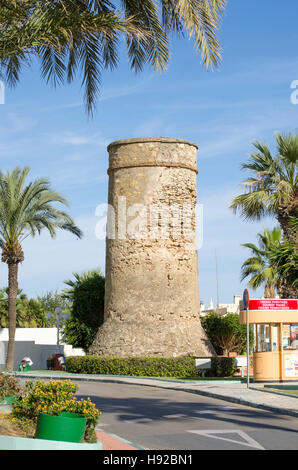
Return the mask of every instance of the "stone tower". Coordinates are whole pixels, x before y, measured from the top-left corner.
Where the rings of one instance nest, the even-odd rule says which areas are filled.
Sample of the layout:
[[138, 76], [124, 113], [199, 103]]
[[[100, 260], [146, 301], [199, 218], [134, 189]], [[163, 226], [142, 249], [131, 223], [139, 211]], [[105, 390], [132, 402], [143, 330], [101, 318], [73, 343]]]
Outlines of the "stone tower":
[[106, 274], [105, 319], [88, 353], [106, 356], [129, 357], [152, 357], [209, 356], [214, 355], [214, 351], [203, 330], [200, 322], [198, 280], [197, 253], [195, 243], [195, 231], [196, 227], [195, 210], [196, 203], [197, 145], [183, 140], [161, 137], [159, 138], [139, 138], [117, 141], [110, 144], [108, 148], [109, 154], [108, 233], [106, 243]]

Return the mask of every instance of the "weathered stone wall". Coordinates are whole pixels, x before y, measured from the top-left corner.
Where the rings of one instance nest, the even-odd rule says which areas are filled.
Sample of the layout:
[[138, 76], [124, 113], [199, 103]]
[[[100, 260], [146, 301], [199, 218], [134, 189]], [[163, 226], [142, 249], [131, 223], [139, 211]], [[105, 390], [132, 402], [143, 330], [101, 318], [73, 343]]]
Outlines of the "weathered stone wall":
[[[196, 167], [197, 148], [195, 144], [176, 139], [158, 138], [145, 138], [114, 142], [108, 148], [110, 156], [109, 179], [109, 204], [115, 209], [115, 238], [106, 240], [106, 275], [105, 320], [90, 350], [91, 354], [128, 357], [152, 356], [161, 357], [190, 356], [209, 356], [214, 354], [213, 348], [207, 339], [200, 323], [197, 257], [197, 253], [193, 245], [195, 241]], [[119, 214], [123, 214], [123, 208], [127, 218], [119, 221]]]

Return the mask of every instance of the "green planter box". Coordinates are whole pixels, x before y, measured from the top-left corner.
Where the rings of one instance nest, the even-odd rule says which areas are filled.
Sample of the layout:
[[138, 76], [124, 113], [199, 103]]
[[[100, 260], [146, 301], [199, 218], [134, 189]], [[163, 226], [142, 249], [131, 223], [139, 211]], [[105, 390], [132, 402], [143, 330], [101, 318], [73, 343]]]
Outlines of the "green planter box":
[[86, 425], [86, 418], [79, 414], [66, 412], [62, 412], [59, 416], [49, 415], [45, 413], [40, 413], [38, 419], [36, 435], [36, 438], [41, 439], [60, 441], [73, 442], [78, 443], [83, 442]]

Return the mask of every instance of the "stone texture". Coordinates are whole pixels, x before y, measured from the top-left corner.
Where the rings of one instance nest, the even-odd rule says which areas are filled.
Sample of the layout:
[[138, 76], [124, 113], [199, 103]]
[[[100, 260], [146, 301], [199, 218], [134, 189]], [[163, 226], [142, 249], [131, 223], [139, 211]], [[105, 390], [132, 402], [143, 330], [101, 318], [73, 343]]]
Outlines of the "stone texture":
[[[105, 319], [89, 352], [97, 355], [127, 357], [150, 357], [207, 356], [214, 355], [214, 351], [200, 324], [197, 254], [196, 249], [191, 249], [195, 238], [196, 170], [197, 146], [184, 140], [161, 138], [124, 140], [112, 143], [108, 148], [110, 157], [108, 202], [115, 209], [115, 239], [106, 239], [106, 274]], [[127, 213], [126, 228], [128, 232], [125, 237], [123, 222], [118, 224], [118, 215], [125, 202]], [[181, 208], [187, 209], [190, 215], [186, 220], [181, 217]], [[169, 227], [164, 225], [164, 220], [169, 220]], [[169, 212], [169, 206], [174, 210]]]

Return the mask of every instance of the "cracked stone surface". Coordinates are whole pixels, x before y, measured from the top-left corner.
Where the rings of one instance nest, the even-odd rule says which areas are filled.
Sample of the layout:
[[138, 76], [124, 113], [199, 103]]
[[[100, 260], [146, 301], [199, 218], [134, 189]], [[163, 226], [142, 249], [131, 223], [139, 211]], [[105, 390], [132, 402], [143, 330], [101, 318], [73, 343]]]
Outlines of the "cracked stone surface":
[[[199, 311], [198, 264], [195, 242], [196, 226], [195, 209], [197, 198], [196, 178], [197, 148], [195, 144], [176, 139], [152, 138], [119, 141], [109, 145], [109, 183], [108, 202], [114, 212], [114, 239], [106, 239], [106, 274], [105, 319], [89, 352], [96, 355], [127, 357], [162, 357], [195, 356], [203, 357], [214, 355], [214, 351], [201, 326]], [[119, 214], [124, 210], [126, 218], [125, 224], [119, 220]]]

